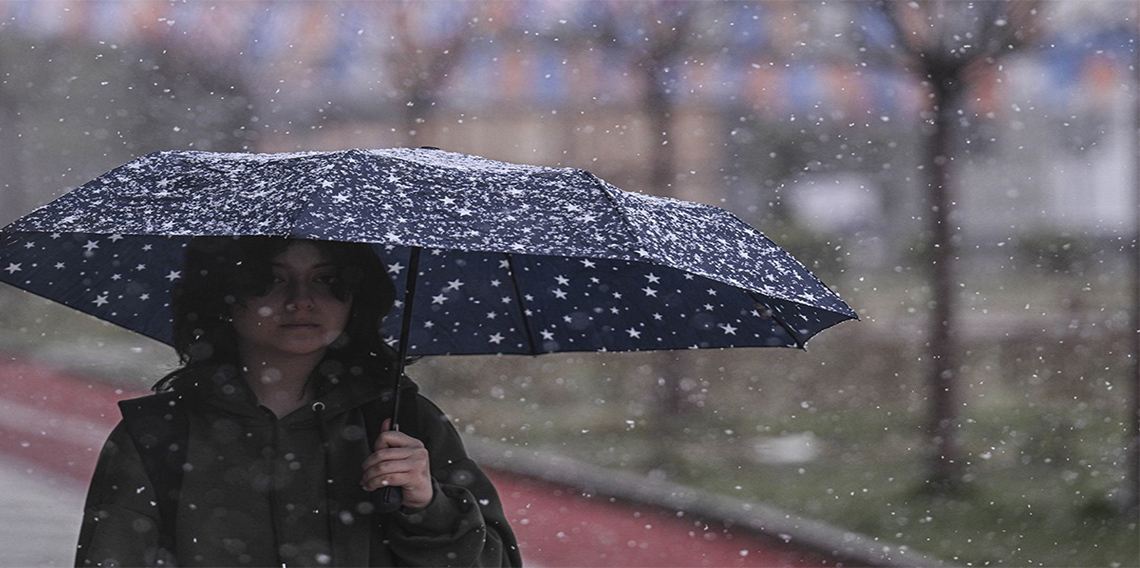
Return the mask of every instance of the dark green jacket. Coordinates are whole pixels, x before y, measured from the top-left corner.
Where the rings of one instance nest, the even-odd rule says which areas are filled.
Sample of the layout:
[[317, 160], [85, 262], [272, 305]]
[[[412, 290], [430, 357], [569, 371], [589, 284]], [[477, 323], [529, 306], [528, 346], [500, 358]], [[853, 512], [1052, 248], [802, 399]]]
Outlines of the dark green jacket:
[[[370, 432], [383, 417], [367, 417], [387, 395], [377, 377], [327, 377], [315, 403], [280, 418], [258, 404], [251, 390], [231, 369], [200, 370], [169, 393], [123, 402], [124, 417], [104, 446], [89, 490], [75, 565], [290, 566], [503, 566], [520, 565], [517, 545], [492, 484], [467, 456], [456, 431], [443, 414], [407, 380], [401, 395], [415, 401], [410, 424], [404, 417], [402, 430], [424, 442], [429, 452], [436, 497], [426, 509], [414, 514], [377, 512], [372, 495], [360, 488], [361, 464], [370, 451]], [[155, 420], [153, 411], [139, 413], [138, 408], [157, 405], [182, 413], [181, 443], [169, 444], [181, 464], [182, 480], [152, 482], [142, 461], [156, 455], [139, 433], [139, 421]], [[164, 527], [156, 487], [173, 486], [178, 496], [170, 501], [174, 528]]]

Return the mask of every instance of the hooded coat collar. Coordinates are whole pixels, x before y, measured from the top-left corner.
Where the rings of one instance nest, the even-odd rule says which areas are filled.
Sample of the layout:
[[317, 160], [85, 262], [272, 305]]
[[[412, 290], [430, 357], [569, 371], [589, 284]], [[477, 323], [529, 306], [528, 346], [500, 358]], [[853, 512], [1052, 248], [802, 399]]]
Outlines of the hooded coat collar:
[[[279, 418], [285, 424], [307, 422], [315, 418], [318, 412], [327, 419], [380, 398], [387, 399], [391, 396], [392, 371], [389, 366], [370, 372], [363, 372], [358, 366], [346, 371], [339, 363], [327, 360], [320, 364], [309, 379], [309, 384], [315, 385], [316, 394], [311, 403]], [[242, 377], [239, 369], [233, 365], [225, 364], [188, 370], [174, 391], [193, 404], [205, 404], [227, 413], [254, 418], [264, 417], [265, 409], [259, 405], [255, 393]], [[405, 376], [400, 380], [401, 396], [409, 396], [407, 389], [418, 390]]]

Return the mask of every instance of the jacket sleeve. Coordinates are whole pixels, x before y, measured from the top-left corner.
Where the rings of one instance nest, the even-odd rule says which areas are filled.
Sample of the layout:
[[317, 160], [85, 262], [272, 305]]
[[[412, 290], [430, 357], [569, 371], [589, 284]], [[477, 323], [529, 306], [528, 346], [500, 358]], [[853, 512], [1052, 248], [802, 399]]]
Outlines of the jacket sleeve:
[[121, 422], [111, 433], [101, 452], [87, 495], [77, 548], [75, 566], [154, 566], [169, 565], [174, 559], [159, 546], [158, 510], [155, 504], [155, 496], [134, 443]]
[[426, 566], [522, 566], [516, 539], [507, 521], [497, 492], [488, 477], [467, 455], [458, 433], [444, 414], [433, 403], [418, 395], [417, 434], [429, 452], [435, 493], [432, 503], [422, 510], [412, 514], [398, 513], [388, 535], [389, 546], [394, 554], [409, 565]]

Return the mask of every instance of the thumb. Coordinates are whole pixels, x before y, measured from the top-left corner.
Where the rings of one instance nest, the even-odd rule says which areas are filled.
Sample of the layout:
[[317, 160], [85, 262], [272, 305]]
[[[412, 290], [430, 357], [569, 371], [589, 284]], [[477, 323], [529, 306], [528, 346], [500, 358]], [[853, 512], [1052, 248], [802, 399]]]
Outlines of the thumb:
[[376, 451], [390, 447], [386, 442], [385, 444], [383, 433], [387, 432], [391, 430], [391, 418], [387, 418], [382, 422], [380, 434], [377, 437], [374, 442], [373, 449]]

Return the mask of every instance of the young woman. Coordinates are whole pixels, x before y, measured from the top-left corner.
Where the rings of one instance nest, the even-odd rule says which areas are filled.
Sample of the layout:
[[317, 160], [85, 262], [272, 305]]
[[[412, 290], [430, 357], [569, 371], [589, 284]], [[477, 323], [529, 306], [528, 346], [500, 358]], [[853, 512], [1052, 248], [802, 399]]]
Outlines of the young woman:
[[[323, 566], [426, 566], [519, 565], [518, 548], [492, 484], [465, 453], [457, 434], [443, 413], [401, 377], [400, 432], [387, 428], [392, 409], [395, 355], [381, 339], [379, 323], [396, 298], [393, 286], [369, 245], [256, 237], [205, 237], [192, 240], [174, 303], [174, 344], [183, 366], [157, 383], [154, 395], [121, 403], [123, 418], [105, 445], [89, 490], [76, 558], [76, 565]], [[385, 487], [401, 488], [403, 505], [392, 511], [378, 496]]]

